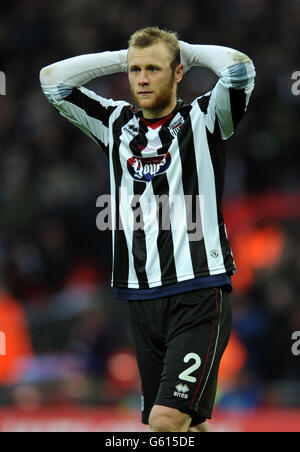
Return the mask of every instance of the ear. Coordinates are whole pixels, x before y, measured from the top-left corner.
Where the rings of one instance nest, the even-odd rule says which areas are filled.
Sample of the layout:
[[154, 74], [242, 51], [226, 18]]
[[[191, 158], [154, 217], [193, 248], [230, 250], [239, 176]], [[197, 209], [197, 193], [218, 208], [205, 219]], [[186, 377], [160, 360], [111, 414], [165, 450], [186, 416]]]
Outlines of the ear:
[[184, 73], [184, 68], [183, 64], [179, 64], [181, 65], [178, 65], [175, 71], [175, 81], [176, 83], [180, 83], [183, 77]]

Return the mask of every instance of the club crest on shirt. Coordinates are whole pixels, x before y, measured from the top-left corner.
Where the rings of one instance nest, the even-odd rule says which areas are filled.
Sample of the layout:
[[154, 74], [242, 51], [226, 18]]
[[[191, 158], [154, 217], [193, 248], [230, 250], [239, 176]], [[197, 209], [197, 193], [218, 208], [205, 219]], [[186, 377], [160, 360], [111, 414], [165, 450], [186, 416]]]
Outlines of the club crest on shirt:
[[176, 116], [173, 121], [172, 121], [168, 127], [168, 128], [170, 132], [173, 137], [176, 137], [177, 135], [180, 131], [184, 123], [184, 119], [180, 114], [179, 119], [178, 116]]
[[165, 173], [169, 167], [171, 163], [171, 156], [169, 152], [167, 154], [151, 157], [138, 157], [134, 156], [127, 160], [127, 167], [130, 174], [134, 180], [140, 181], [149, 182], [156, 176]]

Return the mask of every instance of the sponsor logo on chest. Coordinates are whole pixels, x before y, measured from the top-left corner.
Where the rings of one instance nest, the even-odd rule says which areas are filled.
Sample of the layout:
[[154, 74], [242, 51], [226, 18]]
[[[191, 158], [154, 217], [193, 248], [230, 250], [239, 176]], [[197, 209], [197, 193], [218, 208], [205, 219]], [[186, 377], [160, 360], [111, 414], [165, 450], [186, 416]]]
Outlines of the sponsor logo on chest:
[[170, 166], [171, 162], [171, 156], [168, 151], [167, 154], [158, 156], [150, 157], [138, 157], [134, 156], [127, 160], [127, 167], [130, 174], [135, 180], [140, 181], [149, 182], [156, 176], [165, 173]]

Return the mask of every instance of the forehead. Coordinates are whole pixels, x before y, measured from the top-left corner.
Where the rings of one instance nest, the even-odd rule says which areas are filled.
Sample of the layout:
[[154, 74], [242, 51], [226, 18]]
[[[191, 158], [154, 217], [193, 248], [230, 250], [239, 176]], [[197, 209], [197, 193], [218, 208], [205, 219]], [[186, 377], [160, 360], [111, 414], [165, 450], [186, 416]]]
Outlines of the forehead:
[[129, 65], [140, 65], [160, 63], [162, 65], [169, 65], [172, 59], [170, 50], [164, 42], [160, 42], [144, 48], [132, 47], [129, 49], [128, 56], [128, 61]]

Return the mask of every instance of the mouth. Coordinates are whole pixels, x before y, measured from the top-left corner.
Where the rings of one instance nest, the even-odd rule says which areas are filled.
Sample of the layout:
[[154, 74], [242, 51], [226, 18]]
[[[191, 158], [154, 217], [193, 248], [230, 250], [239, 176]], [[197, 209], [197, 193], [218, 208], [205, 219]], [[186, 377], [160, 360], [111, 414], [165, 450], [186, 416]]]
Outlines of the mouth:
[[139, 94], [138, 95], [143, 96], [147, 96], [153, 93], [149, 91], [142, 91], [137, 93]]

